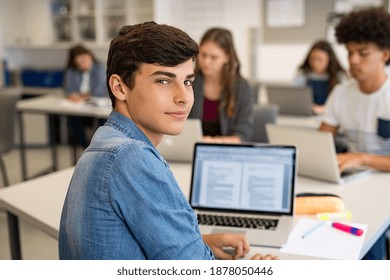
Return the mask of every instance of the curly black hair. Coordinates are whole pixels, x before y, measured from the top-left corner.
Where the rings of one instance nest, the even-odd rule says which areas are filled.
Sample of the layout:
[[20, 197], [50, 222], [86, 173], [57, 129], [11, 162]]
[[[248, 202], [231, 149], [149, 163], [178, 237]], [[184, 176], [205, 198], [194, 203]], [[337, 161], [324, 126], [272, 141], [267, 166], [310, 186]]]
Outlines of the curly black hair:
[[369, 8], [353, 11], [341, 18], [340, 22], [336, 27], [336, 37], [338, 42], [344, 44], [351, 42], [364, 43], [371, 42], [376, 44], [380, 49], [390, 49], [390, 14], [382, 8], [374, 7], [376, 8]]

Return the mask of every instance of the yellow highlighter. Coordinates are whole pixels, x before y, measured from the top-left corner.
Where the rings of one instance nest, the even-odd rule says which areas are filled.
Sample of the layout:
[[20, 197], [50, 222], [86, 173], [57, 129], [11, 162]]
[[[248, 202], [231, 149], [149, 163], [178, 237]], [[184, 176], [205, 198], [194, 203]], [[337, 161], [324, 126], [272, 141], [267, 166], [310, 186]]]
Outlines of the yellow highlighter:
[[317, 219], [321, 220], [326, 221], [326, 220], [343, 218], [349, 220], [351, 219], [352, 215], [353, 214], [349, 211], [344, 211], [340, 212], [329, 212], [317, 213], [316, 215]]

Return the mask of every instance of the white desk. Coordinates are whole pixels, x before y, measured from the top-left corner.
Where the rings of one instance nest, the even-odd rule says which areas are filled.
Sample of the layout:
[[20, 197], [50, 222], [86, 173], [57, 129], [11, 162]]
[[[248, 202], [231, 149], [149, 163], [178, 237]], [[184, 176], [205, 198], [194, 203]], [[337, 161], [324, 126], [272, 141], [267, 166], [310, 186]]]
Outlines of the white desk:
[[[390, 205], [389, 201], [390, 193], [390, 188], [388, 183], [390, 180], [390, 173], [376, 173], [368, 177], [346, 185], [337, 185], [306, 178], [299, 177], [297, 181], [297, 193], [304, 192], [322, 192], [333, 193], [341, 196], [344, 200], [347, 209], [353, 213], [353, 222], [366, 223], [369, 225], [366, 235], [361, 253], [362, 258], [376, 241], [385, 231], [390, 224]], [[66, 192], [73, 172], [73, 167], [34, 179], [0, 190], [0, 205], [16, 216], [31, 223], [54, 238], [58, 238], [60, 216]], [[189, 191], [191, 168], [189, 164], [182, 164], [177, 163], [171, 164], [171, 168], [179, 184], [182, 188], [185, 195], [188, 197]], [[283, 259], [313, 259], [312, 257], [280, 253], [278, 249], [271, 248], [253, 247], [249, 255], [259, 252], [277, 254]]]
[[48, 87], [24, 87], [24, 85], [21, 89], [22, 93], [25, 95], [29, 96], [46, 95], [46, 94], [53, 95], [63, 95], [64, 90], [60, 87], [56, 87], [52, 88]]
[[75, 106], [71, 106], [62, 95], [45, 95], [38, 97], [19, 101], [17, 105], [17, 110], [23, 112], [27, 113], [48, 114], [62, 115], [77, 116], [83, 116], [100, 118], [104, 118], [108, 116], [111, 111], [111, 108], [101, 108], [93, 106], [73, 104]]
[[24, 181], [28, 178], [27, 169], [25, 147], [24, 126], [22, 114], [26, 113], [46, 115], [49, 117], [49, 134], [50, 144], [52, 148], [52, 171], [57, 171], [57, 156], [55, 144], [55, 137], [54, 132], [56, 128], [52, 116], [71, 116], [92, 117], [98, 119], [106, 119], [112, 110], [111, 107], [107, 108], [100, 108], [92, 105], [72, 104], [65, 99], [63, 95], [57, 94], [45, 95], [29, 99], [21, 100], [17, 103], [17, 109], [19, 113], [20, 146], [21, 148], [21, 161], [22, 177]]
[[303, 116], [283, 115], [278, 115], [277, 119], [276, 120], [276, 124], [281, 125], [299, 127], [315, 129], [319, 129], [322, 119], [323, 115]]

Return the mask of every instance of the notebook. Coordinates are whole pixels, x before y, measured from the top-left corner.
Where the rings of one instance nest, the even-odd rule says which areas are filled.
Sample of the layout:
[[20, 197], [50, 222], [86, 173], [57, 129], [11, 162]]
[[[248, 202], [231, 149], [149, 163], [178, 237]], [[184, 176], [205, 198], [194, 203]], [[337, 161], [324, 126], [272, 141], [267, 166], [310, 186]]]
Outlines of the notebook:
[[190, 204], [197, 214], [200, 228], [202, 234], [227, 232], [244, 234], [251, 246], [281, 247], [287, 240], [291, 228], [293, 217], [293, 205], [295, 192], [296, 164], [296, 148], [291, 146], [276, 146], [265, 144], [252, 143], [242, 144], [227, 144], [195, 143], [190, 194]]
[[336, 150], [332, 133], [311, 129], [290, 127], [272, 124], [267, 124], [266, 128], [268, 139], [271, 144], [281, 144], [296, 145], [298, 152], [298, 174], [322, 180], [341, 184], [349, 182], [356, 179], [361, 178], [370, 174], [371, 170], [365, 167], [359, 168], [351, 168], [340, 174], [337, 159]]
[[310, 116], [315, 114], [313, 110], [313, 95], [311, 87], [297, 87], [286, 85], [267, 85], [266, 89], [268, 96], [268, 103], [272, 104], [276, 104], [279, 108], [279, 114], [284, 115], [289, 115]]
[[157, 149], [160, 153], [167, 161], [182, 162], [191, 162], [192, 160], [194, 145], [197, 142], [202, 141], [203, 135], [202, 129], [202, 125], [200, 120], [191, 118], [192, 119], [187, 119], [184, 125], [183, 130], [179, 135], [174, 136], [168, 135], [164, 135], [162, 140], [157, 147]]

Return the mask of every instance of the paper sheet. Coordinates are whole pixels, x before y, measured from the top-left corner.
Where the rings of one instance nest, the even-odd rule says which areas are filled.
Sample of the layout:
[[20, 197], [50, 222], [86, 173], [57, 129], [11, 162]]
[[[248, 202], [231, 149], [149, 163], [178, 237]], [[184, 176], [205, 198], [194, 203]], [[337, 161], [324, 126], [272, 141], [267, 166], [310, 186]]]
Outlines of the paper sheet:
[[88, 107], [90, 107], [85, 101], [77, 102], [73, 102], [69, 100], [65, 99], [62, 99], [60, 102], [61, 106], [66, 107], [68, 107], [80, 109]]
[[359, 236], [344, 232], [334, 228], [331, 225], [332, 221], [327, 221], [326, 224], [317, 230], [307, 238], [302, 238], [303, 234], [322, 221], [305, 218], [301, 218], [290, 234], [286, 245], [280, 249], [281, 252], [319, 257], [329, 259], [341, 259], [352, 260], [359, 259], [360, 253], [368, 226], [367, 224], [362, 224], [346, 222], [341, 222], [345, 224], [365, 230], [364, 231], [363, 235]]

